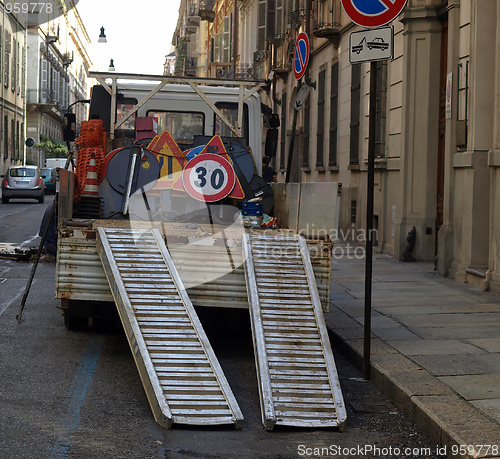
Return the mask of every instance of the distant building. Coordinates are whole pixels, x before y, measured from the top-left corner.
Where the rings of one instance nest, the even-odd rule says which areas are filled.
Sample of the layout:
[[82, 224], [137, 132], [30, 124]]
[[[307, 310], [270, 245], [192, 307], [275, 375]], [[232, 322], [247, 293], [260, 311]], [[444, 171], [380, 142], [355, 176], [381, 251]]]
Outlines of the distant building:
[[176, 54], [174, 50], [173, 52], [172, 52], [166, 56], [166, 59], [164, 65], [164, 75], [165, 75], [169, 76], [174, 75], [175, 69]]
[[[76, 8], [72, 8], [59, 17], [40, 25], [34, 23], [28, 30], [28, 61], [29, 65], [27, 75], [27, 136], [33, 138], [37, 143], [41, 141], [43, 136], [62, 143], [62, 118], [69, 106], [78, 100], [88, 99], [89, 95], [85, 66], [90, 66], [91, 62], [87, 51], [90, 40]], [[27, 151], [27, 162], [38, 165], [43, 166], [44, 162], [44, 153], [32, 148]], [[84, 104], [76, 104], [71, 109], [77, 116], [77, 127], [87, 116], [88, 105]]]
[[0, 171], [3, 175], [9, 166], [24, 163], [25, 115], [26, 49], [26, 20], [21, 17], [7, 12], [4, 7], [0, 4], [0, 140], [0, 150], [1, 154]]
[[[401, 15], [394, 22], [394, 58], [377, 64], [375, 148], [376, 163], [374, 217], [373, 225], [376, 230], [375, 249], [401, 259], [408, 232], [416, 227], [416, 242], [413, 254], [417, 260], [436, 261], [438, 273], [500, 292], [500, 219], [497, 215], [500, 203], [500, 57], [497, 44], [500, 31], [500, 10], [498, 0], [409, 0]], [[270, 79], [270, 90], [261, 92], [262, 100], [281, 116], [280, 136], [275, 164], [279, 181], [284, 181], [290, 153], [293, 159], [290, 175], [292, 182], [338, 182], [343, 184], [339, 228], [346, 237], [356, 240], [366, 226], [367, 166], [370, 80], [370, 63], [350, 64], [350, 33], [363, 30], [348, 18], [339, 0], [219, 0], [213, 2], [182, 0], [175, 39], [183, 58], [207, 57], [206, 67], [197, 64], [198, 75], [241, 78], [245, 75]], [[299, 32], [308, 33], [311, 52], [308, 71], [303, 79], [315, 87], [297, 117], [296, 131], [291, 130], [295, 112], [291, 105], [299, 84], [293, 73], [294, 46]], [[190, 75], [189, 60], [179, 59], [175, 72]], [[208, 26], [207, 40], [191, 18], [192, 13]]]

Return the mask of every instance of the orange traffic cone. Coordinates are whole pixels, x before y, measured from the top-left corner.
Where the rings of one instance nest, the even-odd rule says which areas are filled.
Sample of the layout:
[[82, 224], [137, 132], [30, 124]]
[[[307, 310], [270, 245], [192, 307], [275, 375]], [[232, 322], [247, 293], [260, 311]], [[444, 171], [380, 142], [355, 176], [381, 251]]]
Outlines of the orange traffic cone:
[[92, 153], [89, 163], [83, 191], [79, 199], [76, 211], [74, 216], [80, 218], [93, 219], [102, 217], [102, 198], [99, 194], [99, 183], [96, 162], [94, 153]]
[[94, 153], [92, 153], [91, 158], [89, 162], [89, 166], [84, 184], [83, 192], [81, 196], [99, 196], [99, 186], [97, 170], [96, 162]]

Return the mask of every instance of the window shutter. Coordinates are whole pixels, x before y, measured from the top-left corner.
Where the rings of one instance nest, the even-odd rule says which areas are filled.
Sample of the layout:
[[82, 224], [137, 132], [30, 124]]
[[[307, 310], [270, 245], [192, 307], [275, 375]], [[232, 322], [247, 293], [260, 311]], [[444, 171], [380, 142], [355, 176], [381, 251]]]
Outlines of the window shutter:
[[230, 16], [225, 16], [223, 19], [223, 36], [222, 34], [223, 51], [222, 62], [226, 63], [230, 62], [230, 54], [231, 32], [231, 20]]
[[306, 0], [299, 0], [299, 13], [301, 16], [305, 16], [306, 14]]
[[359, 142], [360, 120], [361, 85], [361, 64], [353, 64], [351, 67], [351, 111], [350, 134], [350, 165], [359, 165]]
[[337, 130], [338, 122], [338, 102], [339, 80], [339, 63], [335, 62], [331, 68], [331, 83], [330, 106], [330, 130], [329, 153], [329, 166], [337, 166], [337, 144], [338, 128]]
[[267, 0], [267, 7], [266, 30], [266, 40], [271, 40], [275, 37], [276, 15], [276, 0]]
[[282, 38], [284, 35], [284, 4], [284, 0], [276, 0], [276, 15], [275, 36], [278, 38]]
[[9, 85], [10, 69], [10, 61], [9, 63], [11, 44], [11, 39], [9, 31], [5, 31], [5, 39], [4, 60], [4, 85], [7, 89]]
[[295, 6], [296, 0], [287, 0], [286, 22], [286, 28], [289, 29], [293, 28], [294, 24], [295, 20], [294, 22]]
[[258, 51], [265, 51], [266, 29], [267, 4], [267, 0], [259, 0], [258, 5], [258, 26], [257, 45]]
[[17, 56], [16, 57], [17, 49], [17, 42], [15, 38], [13, 39], [12, 60], [11, 83], [11, 91], [15, 91], [16, 82], [16, 78]]
[[324, 69], [319, 72], [318, 83], [318, 95], [317, 108], [318, 112], [317, 123], [317, 150], [316, 167], [322, 167], [324, 162], [324, 128], [325, 106], [325, 90], [326, 70]]
[[220, 58], [221, 50], [220, 52], [221, 46], [221, 35], [219, 34], [215, 34], [214, 41], [214, 62], [220, 62]]
[[46, 99], [48, 87], [48, 63], [46, 59], [42, 55], [41, 60], [40, 85], [40, 98], [39, 102], [42, 103], [46, 103]]

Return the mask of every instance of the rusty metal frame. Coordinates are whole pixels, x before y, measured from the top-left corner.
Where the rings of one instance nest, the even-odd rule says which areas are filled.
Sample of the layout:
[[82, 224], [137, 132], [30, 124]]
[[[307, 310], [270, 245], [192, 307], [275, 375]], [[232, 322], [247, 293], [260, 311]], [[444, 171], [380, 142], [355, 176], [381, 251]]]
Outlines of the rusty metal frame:
[[[243, 103], [256, 92], [268, 84], [268, 80], [243, 80], [200, 78], [167, 76], [106, 72], [99, 72], [89, 71], [87, 74], [89, 78], [95, 78], [111, 96], [111, 108], [110, 139], [114, 140], [116, 130], [129, 118], [167, 84], [171, 83], [180, 84], [188, 84], [200, 97], [219, 117], [223, 123], [227, 125], [236, 136], [241, 137], [242, 133], [243, 117]], [[159, 84], [154, 88], [139, 102], [131, 109], [116, 124], [111, 120], [115, 120], [116, 111], [117, 81], [120, 79], [124, 80], [147, 81], [159, 81]], [[205, 94], [199, 86], [201, 85], [206, 86], [231, 86], [239, 88], [237, 125], [233, 125]], [[105, 80], [111, 79], [111, 87]], [[246, 86], [251, 88], [245, 92]]]

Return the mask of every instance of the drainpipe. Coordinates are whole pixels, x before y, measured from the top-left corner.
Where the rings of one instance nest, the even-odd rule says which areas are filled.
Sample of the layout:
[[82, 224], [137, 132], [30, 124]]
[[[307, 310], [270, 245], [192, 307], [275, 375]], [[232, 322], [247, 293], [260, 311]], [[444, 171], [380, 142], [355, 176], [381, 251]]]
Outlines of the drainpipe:
[[236, 65], [238, 46], [238, 15], [237, 0], [234, 0], [233, 26], [233, 71], [234, 79], [236, 79]]
[[[312, 0], [306, 0], [306, 33], [308, 37], [310, 37], [310, 26], [311, 18]], [[309, 75], [309, 69], [311, 68], [313, 57], [311, 50], [310, 49], [309, 62], [306, 70], [305, 77], [305, 82], [310, 86], [316, 90], [316, 82], [311, 81]], [[310, 43], [312, 43], [312, 39], [309, 38]]]

